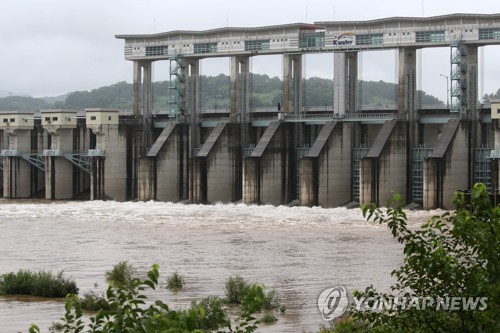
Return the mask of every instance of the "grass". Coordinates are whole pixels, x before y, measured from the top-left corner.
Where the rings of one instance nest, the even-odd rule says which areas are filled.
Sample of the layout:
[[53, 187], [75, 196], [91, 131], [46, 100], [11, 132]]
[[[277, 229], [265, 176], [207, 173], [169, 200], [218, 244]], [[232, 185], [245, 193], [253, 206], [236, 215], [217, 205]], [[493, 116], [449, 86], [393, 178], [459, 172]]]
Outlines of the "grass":
[[18, 294], [45, 297], [64, 297], [68, 294], [78, 294], [78, 289], [74, 280], [64, 278], [62, 271], [57, 274], [53, 274], [52, 272], [42, 271], [35, 272], [28, 270], [20, 270], [16, 273], [13, 272], [2, 275], [0, 285], [0, 294], [7, 295]]
[[185, 283], [184, 279], [177, 271], [173, 273], [168, 277], [167, 278], [167, 289], [173, 290], [178, 289], [182, 289]]
[[107, 281], [111, 286], [116, 287], [130, 287], [135, 271], [134, 267], [126, 261], [122, 261], [112, 267], [114, 268], [110, 271], [106, 271], [106, 277]]

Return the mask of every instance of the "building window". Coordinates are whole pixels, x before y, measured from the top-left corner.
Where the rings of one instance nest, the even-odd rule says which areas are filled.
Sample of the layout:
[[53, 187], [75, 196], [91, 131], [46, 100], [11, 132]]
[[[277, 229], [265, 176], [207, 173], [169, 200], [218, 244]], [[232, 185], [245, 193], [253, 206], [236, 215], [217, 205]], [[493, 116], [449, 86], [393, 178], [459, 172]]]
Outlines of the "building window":
[[95, 121], [96, 120], [96, 116], [91, 116], [90, 119], [91, 120]]
[[217, 43], [195, 43], [194, 46], [194, 53], [213, 53], [217, 52]]
[[360, 35], [356, 35], [356, 45], [379, 45], [383, 44], [384, 40], [383, 38], [383, 34], [358, 34]]
[[54, 121], [58, 121], [58, 117], [53, 117], [52, 120]]
[[112, 119], [112, 117], [110, 116], [108, 116], [108, 120], [111, 121]]
[[500, 39], [500, 28], [482, 28], [484, 29], [479, 29], [479, 38], [480, 40], [491, 39]]
[[159, 46], [146, 46], [146, 56], [164, 56], [168, 55], [168, 45], [163, 45]]
[[15, 118], [10, 118], [10, 122], [13, 123], [15, 122]]
[[424, 31], [422, 32], [416, 32], [416, 42], [444, 42], [445, 40], [445, 32], [443, 31]]
[[45, 117], [45, 121], [48, 122], [50, 122], [50, 117]]
[[299, 48], [305, 48], [324, 47], [325, 45], [325, 33], [324, 31], [322, 32], [303, 32], [299, 33]]
[[8, 123], [8, 119], [7, 118], [3, 118], [3, 122], [6, 123]]
[[245, 41], [245, 51], [265, 50], [269, 50], [270, 48], [270, 41], [269, 39], [267, 40], [257, 40]]

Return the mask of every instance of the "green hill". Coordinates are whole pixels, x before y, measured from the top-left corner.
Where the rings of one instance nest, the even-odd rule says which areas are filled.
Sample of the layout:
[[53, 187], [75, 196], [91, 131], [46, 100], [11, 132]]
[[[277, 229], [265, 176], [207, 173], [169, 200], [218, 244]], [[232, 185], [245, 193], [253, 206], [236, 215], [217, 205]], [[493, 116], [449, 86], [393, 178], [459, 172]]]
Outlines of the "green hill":
[[[19, 96], [0, 98], [0, 110], [36, 110], [48, 108], [67, 108], [72, 109], [95, 108], [118, 108], [131, 111], [133, 105], [132, 84], [124, 82], [119, 82], [113, 85], [101, 87], [90, 91], [79, 91], [68, 93], [64, 100], [64, 95], [53, 99], [46, 98], [17, 97]], [[200, 76], [200, 105], [202, 109], [229, 108], [230, 77], [223, 74], [216, 76]], [[252, 88], [251, 107], [275, 107], [282, 100], [282, 81], [277, 77], [272, 78], [267, 75], [251, 74], [250, 84]], [[378, 106], [395, 104], [397, 95], [397, 85], [392, 83], [368, 81], [359, 81], [359, 90], [361, 97], [361, 105]], [[303, 80], [303, 106], [333, 106], [333, 80], [315, 77]], [[153, 83], [154, 95], [154, 110], [170, 110], [169, 102], [171, 93], [170, 82], [166, 81]], [[418, 103], [425, 104], [444, 104], [440, 100], [422, 91], [418, 91]]]

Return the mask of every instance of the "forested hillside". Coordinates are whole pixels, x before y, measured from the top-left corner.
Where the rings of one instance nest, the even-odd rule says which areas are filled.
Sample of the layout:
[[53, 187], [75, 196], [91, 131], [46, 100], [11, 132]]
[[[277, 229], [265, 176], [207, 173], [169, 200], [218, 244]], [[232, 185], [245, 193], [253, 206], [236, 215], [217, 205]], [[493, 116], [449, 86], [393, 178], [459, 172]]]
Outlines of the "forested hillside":
[[[51, 104], [43, 99], [16, 96], [0, 98], [0, 110], [36, 110], [48, 108], [68, 108], [72, 109], [95, 108], [118, 108], [131, 111], [133, 98], [132, 93], [132, 83], [120, 82], [109, 86], [102, 87], [89, 91], [78, 91], [69, 93], [64, 101], [59, 100]], [[229, 107], [229, 90], [230, 79], [228, 75], [221, 74], [214, 77], [202, 76], [200, 80], [200, 101], [202, 109], [225, 108]], [[252, 74], [250, 82], [252, 87], [251, 107], [275, 107], [281, 100], [282, 81], [277, 77], [272, 78], [267, 75]], [[392, 83], [367, 81], [359, 81], [359, 89], [362, 100], [361, 105], [380, 106], [395, 104], [397, 91], [397, 85]], [[333, 106], [333, 80], [313, 77], [303, 81], [303, 106]], [[154, 110], [167, 110], [171, 108], [169, 102], [171, 91], [169, 81], [154, 82]], [[443, 104], [443, 102], [419, 90], [418, 94], [419, 104]], [[494, 95], [487, 95], [488, 98], [495, 98]], [[496, 93], [500, 94], [500, 90]]]

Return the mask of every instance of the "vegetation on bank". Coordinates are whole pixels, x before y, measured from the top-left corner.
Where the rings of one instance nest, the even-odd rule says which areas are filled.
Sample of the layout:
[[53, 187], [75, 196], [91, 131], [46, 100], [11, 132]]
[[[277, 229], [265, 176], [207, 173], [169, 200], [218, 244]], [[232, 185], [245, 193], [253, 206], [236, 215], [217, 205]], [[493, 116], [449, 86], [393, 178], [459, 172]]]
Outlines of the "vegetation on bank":
[[[97, 311], [95, 315], [90, 317], [88, 325], [83, 322], [82, 301], [75, 295], [68, 294], [65, 307], [66, 311], [61, 323], [54, 323], [53, 328], [62, 329], [66, 332], [82, 332], [87, 329], [91, 332], [191, 332], [195, 333], [221, 331], [227, 332], [248, 333], [255, 332], [260, 321], [254, 316], [259, 310], [265, 308], [264, 300], [265, 294], [263, 285], [250, 284], [247, 293], [243, 299], [238, 316], [232, 320], [225, 309], [225, 302], [214, 295], [192, 303], [190, 308], [185, 310], [174, 310], [160, 300], [148, 302], [144, 293], [146, 289], [154, 290], [158, 287], [159, 275], [158, 266], [154, 264], [145, 279], [133, 278], [129, 285], [120, 284], [108, 287], [105, 297], [108, 307]], [[30, 333], [40, 332], [39, 327], [33, 324], [29, 329]]]
[[[133, 104], [132, 84], [124, 82], [119, 82], [112, 85], [102, 87], [88, 91], [77, 91], [55, 98], [36, 98], [20, 96], [7, 96], [0, 99], [0, 110], [31, 110], [68, 108], [73, 109], [79, 109], [95, 107], [102, 108], [118, 108], [131, 111]], [[229, 108], [229, 90], [230, 79], [228, 75], [221, 74], [216, 76], [200, 76], [200, 105], [202, 109]], [[250, 84], [252, 91], [250, 102], [250, 107], [276, 107], [282, 98], [282, 82], [280, 78], [259, 74], [251, 74]], [[380, 81], [359, 81], [359, 90], [362, 105], [381, 106], [395, 104], [397, 96], [396, 92], [397, 84]], [[304, 107], [313, 106], [322, 106], [331, 107], [333, 103], [333, 80], [316, 77], [303, 79], [303, 103]], [[154, 92], [153, 105], [155, 110], [170, 110], [170, 82], [166, 81], [154, 82]], [[419, 90], [417, 96], [418, 103], [427, 104], [444, 104], [440, 100]], [[485, 98], [491, 98], [500, 97], [500, 90], [496, 94], [485, 95]]]
[[457, 297], [486, 299], [487, 307], [472, 311], [461, 308], [457, 310], [445, 310], [427, 301], [427, 306], [415, 306], [380, 307], [375, 311], [357, 309], [352, 305], [345, 316], [333, 322], [333, 328], [322, 327], [320, 333], [373, 332], [416, 332], [420, 333], [433, 332], [500, 332], [500, 205], [493, 207], [484, 184], [476, 184], [470, 194], [470, 203], [462, 192], [457, 192], [453, 199], [457, 211], [435, 216], [419, 229], [415, 230], [408, 228], [406, 215], [402, 208], [401, 197], [395, 196], [390, 202], [387, 210], [382, 210], [372, 205], [363, 207], [363, 213], [368, 219], [388, 226], [394, 236], [404, 247], [404, 262], [402, 266], [391, 273], [398, 281], [391, 288], [392, 294], [380, 293], [372, 286], [354, 293], [355, 297], [387, 300], [397, 296], [413, 297], [423, 299], [430, 297], [435, 300]]
[[28, 270], [20, 270], [16, 273], [14, 272], [3, 274], [0, 278], [0, 295], [27, 295], [45, 297], [64, 297], [68, 294], [78, 294], [78, 289], [74, 280], [63, 277], [63, 273], [62, 271], [56, 274], [42, 270], [35, 272]]

